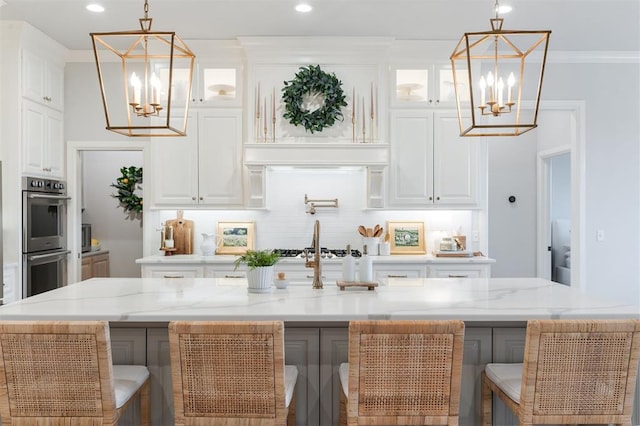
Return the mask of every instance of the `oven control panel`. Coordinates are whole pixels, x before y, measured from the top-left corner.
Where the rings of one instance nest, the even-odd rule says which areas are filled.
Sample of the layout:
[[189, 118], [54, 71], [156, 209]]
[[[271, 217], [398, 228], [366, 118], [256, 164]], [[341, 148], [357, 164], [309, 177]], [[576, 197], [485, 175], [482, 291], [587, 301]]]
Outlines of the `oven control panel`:
[[63, 181], [42, 178], [36, 177], [23, 177], [22, 187], [23, 191], [38, 192], [52, 193], [59, 194], [66, 194], [66, 183]]

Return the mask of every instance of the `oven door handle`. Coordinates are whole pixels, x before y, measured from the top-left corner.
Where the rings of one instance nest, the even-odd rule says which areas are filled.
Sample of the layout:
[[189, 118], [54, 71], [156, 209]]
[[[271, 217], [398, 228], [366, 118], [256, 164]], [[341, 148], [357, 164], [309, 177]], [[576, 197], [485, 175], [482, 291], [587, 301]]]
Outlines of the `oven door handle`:
[[44, 259], [57, 256], [60, 257], [65, 256], [71, 253], [72, 252], [68, 250], [66, 251], [60, 251], [52, 253], [36, 255], [27, 255], [27, 259], [28, 261], [32, 261]]
[[64, 200], [69, 200], [72, 198], [69, 196], [60, 195], [46, 194], [33, 193], [29, 193], [28, 192], [27, 197], [31, 199], [43, 199]]

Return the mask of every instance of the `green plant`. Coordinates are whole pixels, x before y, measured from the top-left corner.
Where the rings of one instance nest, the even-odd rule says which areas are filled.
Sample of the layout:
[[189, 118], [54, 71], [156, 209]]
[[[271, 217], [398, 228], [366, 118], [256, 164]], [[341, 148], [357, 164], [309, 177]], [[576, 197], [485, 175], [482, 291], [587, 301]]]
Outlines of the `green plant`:
[[246, 264], [249, 268], [251, 270], [261, 267], [272, 266], [276, 264], [280, 259], [280, 254], [271, 250], [261, 250], [257, 251], [251, 250], [247, 250], [245, 254], [239, 256], [234, 262], [234, 269], [236, 269], [242, 264]]
[[120, 170], [122, 176], [117, 178], [117, 182], [110, 185], [118, 190], [117, 194], [111, 196], [118, 199], [125, 212], [133, 212], [138, 213], [142, 211], [143, 207], [143, 198], [135, 194], [135, 191], [141, 189], [141, 185], [143, 181], [143, 169], [133, 166], [128, 167], [122, 167]]
[[[343, 121], [343, 115], [340, 108], [347, 105], [342, 88], [342, 82], [333, 74], [322, 71], [319, 65], [306, 67], [300, 67], [293, 80], [284, 82], [282, 99], [285, 105], [285, 112], [282, 116], [295, 126], [303, 125], [312, 134], [316, 131], [321, 131], [326, 127], [330, 127], [338, 120]], [[322, 95], [323, 101], [323, 106], [314, 111], [308, 111], [302, 107], [304, 95]]]

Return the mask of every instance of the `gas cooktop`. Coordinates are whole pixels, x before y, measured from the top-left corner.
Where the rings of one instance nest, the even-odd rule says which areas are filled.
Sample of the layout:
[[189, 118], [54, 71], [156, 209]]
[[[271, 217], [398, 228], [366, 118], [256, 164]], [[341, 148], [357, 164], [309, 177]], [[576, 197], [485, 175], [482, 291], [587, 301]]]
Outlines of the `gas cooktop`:
[[[315, 250], [312, 248], [306, 248], [304, 249], [274, 249], [273, 252], [278, 252], [282, 258], [304, 258], [304, 252], [306, 249], [310, 258], [315, 254]], [[321, 258], [338, 258], [346, 256], [348, 250], [344, 249], [330, 249], [323, 247], [320, 250]], [[351, 250], [351, 255], [354, 257], [361, 257], [361, 252], [358, 250]]]

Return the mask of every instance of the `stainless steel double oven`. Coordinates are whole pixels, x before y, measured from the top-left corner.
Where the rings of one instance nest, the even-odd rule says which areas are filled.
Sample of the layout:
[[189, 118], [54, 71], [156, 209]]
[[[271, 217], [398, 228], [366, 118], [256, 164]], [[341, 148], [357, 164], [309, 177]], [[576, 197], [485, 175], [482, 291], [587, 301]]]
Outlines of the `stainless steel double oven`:
[[70, 252], [67, 248], [66, 220], [68, 197], [66, 193], [66, 182], [34, 177], [24, 177], [22, 182], [23, 216], [23, 297], [28, 297], [63, 286], [67, 284], [67, 257]]

